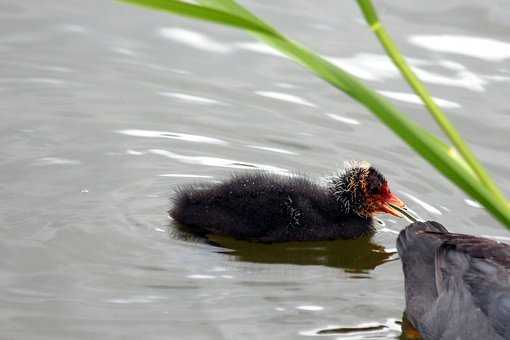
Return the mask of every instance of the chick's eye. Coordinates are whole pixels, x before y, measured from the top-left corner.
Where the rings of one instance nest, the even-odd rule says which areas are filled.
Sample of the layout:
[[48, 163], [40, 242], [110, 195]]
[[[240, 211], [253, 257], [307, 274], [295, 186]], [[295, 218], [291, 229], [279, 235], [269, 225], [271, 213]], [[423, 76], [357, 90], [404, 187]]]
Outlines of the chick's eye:
[[369, 194], [374, 195], [380, 194], [381, 192], [382, 186], [378, 183], [371, 183], [369, 187]]
[[371, 188], [370, 189], [370, 194], [373, 195], [377, 195], [381, 193], [381, 187], [379, 186], [375, 186]]

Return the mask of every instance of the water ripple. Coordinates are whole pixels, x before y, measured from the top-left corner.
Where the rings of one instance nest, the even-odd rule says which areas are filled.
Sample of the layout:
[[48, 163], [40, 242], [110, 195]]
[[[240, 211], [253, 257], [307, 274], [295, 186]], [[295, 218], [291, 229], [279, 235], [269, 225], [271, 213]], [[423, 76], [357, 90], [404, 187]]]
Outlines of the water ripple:
[[270, 147], [254, 145], [247, 145], [247, 147], [260, 150], [269, 151], [277, 153], [292, 155], [298, 155], [298, 153], [294, 152], [279, 148]]
[[[472, 91], [481, 92], [485, 90], [485, 86], [491, 81], [501, 81], [493, 76], [484, 76], [476, 74], [460, 63], [446, 60], [432, 61], [411, 58], [407, 58], [407, 60], [415, 72], [424, 82], [448, 86], [464, 88]], [[361, 53], [349, 58], [326, 57], [329, 61], [350, 73], [362, 79], [370, 81], [383, 81], [386, 79], [394, 79], [400, 77], [399, 72], [387, 56], [367, 53]], [[454, 73], [450, 76], [431, 72], [423, 69], [426, 66], [440, 66]]]
[[148, 295], [146, 296], [135, 296], [123, 298], [109, 299], [108, 302], [111, 303], [120, 304], [147, 303], [151, 303], [157, 300], [163, 300], [167, 298], [163, 296], [158, 296]]
[[148, 151], [154, 154], [159, 155], [185, 163], [211, 166], [218, 167], [224, 167], [238, 169], [261, 169], [270, 171], [274, 172], [287, 173], [288, 170], [270, 165], [251, 163], [234, 160], [213, 157], [201, 156], [188, 156], [175, 153], [170, 151], [158, 149], [152, 149]]
[[500, 62], [510, 58], [510, 43], [500, 41], [486, 38], [457, 35], [414, 35], [409, 38], [410, 42], [416, 45], [427, 49], [446, 53], [459, 54], [490, 61]]
[[467, 199], [464, 199], [465, 203], [470, 206], [473, 207], [478, 208], [482, 208], [482, 206], [477, 202], [473, 200], [469, 199], [465, 198]]
[[[491, 39], [462, 36], [443, 35], [439, 36], [426, 35], [420, 36], [409, 37], [410, 42], [425, 48], [437, 50], [442, 52], [464, 54], [492, 61], [501, 61], [510, 57], [510, 44]], [[464, 65], [454, 62], [441, 60], [435, 61], [407, 58], [408, 62], [419, 77], [425, 82], [435, 84], [464, 88], [479, 92], [484, 91], [488, 81], [501, 81], [500, 77], [493, 75], [479, 75], [469, 71]], [[259, 42], [241, 42], [227, 43], [217, 41], [199, 32], [175, 27], [159, 29], [159, 34], [165, 38], [203, 51], [226, 54], [242, 50], [279, 57], [288, 58], [276, 49]], [[399, 73], [387, 56], [367, 53], [361, 53], [349, 58], [341, 58], [329, 56], [323, 56], [329, 61], [356, 76], [363, 79], [373, 81], [381, 81], [388, 78], [399, 78]], [[454, 72], [454, 76], [446, 76], [439, 73], [435, 73], [422, 69], [417, 66], [438, 66]]]
[[335, 114], [327, 114], [327, 116], [334, 120], [342, 122], [347, 124], [354, 125], [359, 125], [362, 124], [358, 121], [354, 119], [345, 117]]
[[311, 107], [317, 107], [316, 105], [298, 96], [286, 93], [267, 91], [256, 91], [255, 93], [258, 95], [283, 101], [289, 102], [306, 106]]
[[224, 145], [228, 144], [227, 142], [220, 139], [209, 137], [197, 135], [164, 131], [145, 130], [137, 129], [128, 129], [124, 130], [119, 130], [115, 132], [125, 135], [137, 137], [156, 138], [162, 138], [175, 139], [185, 141], [200, 143]]
[[175, 27], [166, 27], [158, 29], [158, 34], [162, 37], [177, 43], [185, 45], [189, 47], [204, 51], [222, 54], [226, 54], [242, 50], [268, 55], [286, 58], [289, 58], [277, 50], [265, 44], [259, 42], [245, 41], [230, 43], [220, 42], [209, 37], [201, 32]]
[[76, 24], [65, 24], [61, 25], [57, 28], [67, 33], [82, 34], [89, 32], [88, 31], [88, 29], [84, 26], [83, 26]]
[[320, 311], [324, 310], [324, 307], [320, 306], [312, 305], [304, 305], [300, 306], [298, 306], [295, 308], [299, 310], [310, 311]]
[[258, 42], [239, 42], [234, 44], [234, 46], [242, 50], [247, 50], [249, 51], [267, 55], [275, 56], [279, 57], [288, 58], [287, 56], [275, 49], [265, 44]]
[[187, 278], [201, 280], [218, 279], [216, 278], [225, 279], [233, 279], [234, 277], [230, 275], [221, 275], [215, 276], [217, 275], [199, 274], [191, 274], [193, 275], [188, 275]]
[[388, 319], [385, 323], [373, 322], [367, 322], [352, 326], [329, 326], [324, 329], [316, 329], [298, 332], [300, 335], [309, 336], [339, 336], [338, 339], [362, 339], [385, 338], [395, 339], [395, 338], [401, 331], [400, 321], [393, 319]]
[[44, 158], [40, 158], [35, 161], [34, 165], [40, 166], [49, 165], [78, 165], [82, 163], [78, 160], [68, 159], [53, 157], [42, 157]]
[[129, 149], [127, 151], [126, 149], [126, 154], [131, 155], [138, 156], [143, 155], [143, 152], [135, 150]]
[[419, 205], [423, 208], [428, 212], [435, 215], [442, 215], [441, 211], [431, 205], [416, 197], [411, 194], [401, 191], [399, 192]]
[[193, 275], [188, 275], [187, 278], [196, 279], [214, 279], [217, 277], [213, 275], [197, 274], [191, 274]]
[[131, 56], [135, 56], [136, 54], [134, 51], [128, 48], [122, 47], [112, 47], [112, 51], [122, 55]]
[[[398, 71], [388, 58], [386, 55], [381, 55], [365, 53], [361, 53], [350, 58], [324, 57], [332, 63], [350, 73], [364, 80], [381, 81], [387, 78], [394, 78], [398, 76]], [[413, 62], [408, 59], [409, 64]]]
[[158, 92], [158, 94], [165, 97], [169, 97], [178, 99], [187, 102], [192, 102], [198, 104], [211, 104], [228, 105], [224, 103], [214, 99], [192, 95], [174, 92]]
[[[424, 105], [421, 99], [417, 95], [410, 93], [399, 92], [387, 91], [376, 91], [384, 96], [400, 101], [420, 105]], [[462, 106], [455, 102], [435, 97], [433, 97], [434, 100], [440, 107], [453, 109], [454, 108], [459, 108]]]
[[225, 54], [231, 52], [232, 48], [225, 44], [216, 41], [212, 39], [201, 33], [193, 31], [180, 28], [160, 28], [158, 31], [160, 36], [167, 39], [198, 49], [210, 52]]
[[0, 82], [8, 82], [6, 83], [15, 82], [20, 82], [33, 83], [40, 84], [57, 86], [66, 85], [68, 84], [68, 82], [62, 79], [53, 78], [45, 77], [31, 77], [27, 78], [0, 78]]
[[203, 178], [207, 179], [209, 178], [213, 178], [213, 176], [207, 175], [202, 175], [184, 174], [161, 174], [158, 176], [162, 177], [166, 177], [185, 178]]

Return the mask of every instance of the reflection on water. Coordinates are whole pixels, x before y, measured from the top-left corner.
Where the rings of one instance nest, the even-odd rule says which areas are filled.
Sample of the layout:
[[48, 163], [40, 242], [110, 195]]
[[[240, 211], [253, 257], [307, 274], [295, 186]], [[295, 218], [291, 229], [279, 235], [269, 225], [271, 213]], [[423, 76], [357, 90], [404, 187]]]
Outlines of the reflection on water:
[[373, 322], [361, 323], [357, 325], [349, 326], [330, 326], [326, 328], [303, 331], [300, 332], [301, 335], [310, 336], [330, 336], [328, 337], [337, 336], [337, 339], [375, 339], [373, 338], [382, 339], [395, 339], [400, 335], [400, 340], [412, 340], [407, 338], [406, 339], [404, 332], [401, 333], [401, 328], [402, 322], [394, 319], [388, 319], [385, 323]]
[[168, 177], [187, 178], [200, 178], [209, 179], [213, 178], [213, 176], [205, 175], [184, 174], [183, 174], [161, 174], [158, 176], [163, 177]]
[[265, 146], [253, 145], [246, 145], [246, 147], [247, 147], [260, 150], [268, 151], [272, 152], [285, 154], [290, 155], [298, 155], [298, 153], [287, 150], [281, 148], [277, 148]]
[[263, 43], [259, 42], [239, 42], [234, 45], [235, 46], [242, 50], [247, 50], [249, 51], [267, 55], [270, 55], [283, 58], [288, 58], [288, 57], [277, 50]]
[[366, 273], [391, 259], [396, 253], [387, 251], [384, 247], [373, 242], [370, 236], [354, 240], [343, 240], [312, 242], [296, 242], [267, 244], [238, 240], [228, 237], [213, 235], [208, 235], [208, 243], [222, 248], [215, 252], [224, 254], [235, 260], [255, 263], [278, 264], [307, 265], [319, 265], [338, 268], [342, 268], [351, 273]]
[[430, 204], [422, 200], [411, 194], [406, 192], [400, 191], [401, 194], [407, 197], [414, 202], [420, 206], [429, 213], [438, 216], [442, 215], [441, 211]]
[[[493, 75], [478, 74], [470, 70], [464, 65], [457, 61], [445, 60], [428, 60], [412, 58], [407, 58], [407, 60], [421, 80], [428, 83], [464, 88], [474, 91], [484, 91], [487, 84], [494, 81], [510, 81], [508, 77]], [[503, 61], [510, 57], [510, 44], [491, 39], [462, 36], [443, 35], [439, 36], [426, 35], [416, 35], [409, 38], [410, 42], [421, 47], [442, 52], [461, 54], [492, 61]], [[243, 50], [279, 57], [287, 57], [278, 51], [260, 42], [219, 42], [200, 32], [179, 28], [161, 28], [160, 33], [164, 38], [204, 51], [223, 54]], [[398, 71], [385, 54], [359, 53], [352, 57], [325, 56], [329, 61], [360, 78], [365, 80], [376, 81], [382, 81], [386, 79], [394, 79], [401, 76]], [[445, 99], [438, 98], [441, 106], [457, 108], [459, 104]], [[442, 67], [441, 72], [425, 70], [432, 67]]]
[[418, 46], [437, 51], [448, 53], [459, 54], [490, 61], [495, 61], [500, 62], [510, 58], [510, 43], [500, 41], [493, 39], [456, 35], [417, 35], [409, 37], [409, 41]]
[[310, 336], [337, 336], [337, 339], [375, 339], [373, 338], [382, 339], [417, 340], [422, 340], [420, 333], [416, 330], [403, 313], [402, 320], [390, 319], [383, 323], [375, 322], [363, 323], [353, 326], [331, 326], [326, 328], [300, 332], [301, 335]]
[[168, 97], [178, 99], [182, 101], [187, 102], [198, 104], [209, 105], [213, 104], [222, 105], [227, 105], [227, 104], [214, 99], [193, 95], [181, 93], [171, 92], [158, 92], [158, 94], [164, 97]]
[[159, 155], [185, 163], [191, 164], [195, 164], [206, 165], [216, 167], [224, 167], [236, 169], [258, 169], [272, 171], [278, 173], [287, 173], [288, 171], [284, 169], [269, 165], [263, 164], [258, 164], [220, 158], [203, 156], [190, 156], [178, 154], [170, 151], [157, 149], [152, 149], [148, 151], [153, 154]]
[[[472, 91], [481, 92], [485, 91], [485, 87], [491, 82], [502, 81], [509, 81], [503, 77], [491, 75], [479, 74], [472, 71], [458, 61], [444, 60], [433, 61], [420, 59], [408, 58], [407, 60], [412, 67], [414, 71], [421, 80], [427, 83], [449, 86], [467, 89]], [[398, 78], [400, 76], [399, 72], [392, 63], [385, 55], [379, 54], [361, 53], [349, 58], [344, 58], [328, 57], [329, 61], [346, 70], [360, 78], [371, 81], [381, 81]], [[440, 68], [440, 71], [429, 71], [424, 68]]]
[[[420, 105], [423, 105], [422, 101], [417, 95], [410, 93], [399, 92], [389, 91], [381, 91], [383, 90], [377, 92], [383, 95], [383, 96], [404, 102]], [[454, 102], [439, 98], [433, 97], [433, 98], [440, 107], [452, 109], [455, 108], [459, 108], [462, 106], [459, 104]]]
[[464, 200], [466, 203], [466, 204], [472, 207], [478, 208], [482, 208], [482, 206], [477, 202], [470, 199], [466, 199], [468, 198], [464, 199]]
[[175, 139], [183, 141], [193, 142], [200, 143], [217, 144], [224, 145], [228, 144], [227, 142], [217, 138], [196, 135], [181, 133], [165, 131], [144, 130], [138, 129], [128, 129], [126, 130], [122, 130], [116, 131], [120, 134], [137, 137], [156, 138], [162, 138]]
[[34, 165], [42, 166], [45, 165], [79, 165], [82, 163], [78, 160], [70, 159], [59, 158], [55, 157], [42, 157], [44, 158], [37, 159], [34, 163]]
[[232, 43], [220, 42], [200, 32], [176, 27], [167, 27], [159, 29], [159, 34], [164, 38], [189, 47], [205, 51], [215, 53], [225, 54], [233, 52], [237, 50], [245, 50], [258, 53], [280, 57], [287, 58], [285, 55], [265, 44], [255, 41], [236, 42]]
[[291, 94], [278, 92], [266, 91], [256, 91], [255, 93], [258, 95], [265, 97], [276, 99], [283, 101], [289, 102], [306, 106], [311, 107], [316, 107], [316, 105], [303, 98]]
[[209, 52], [218, 53], [227, 53], [231, 51], [231, 49], [228, 45], [220, 43], [209, 37], [201, 33], [185, 29], [174, 27], [176, 28], [161, 28], [158, 33], [164, 38], [171, 40], [171, 41], [184, 44], [188, 46]]
[[335, 114], [327, 114], [327, 116], [337, 121], [352, 125], [359, 125], [362, 124], [358, 121], [354, 119], [342, 116]]

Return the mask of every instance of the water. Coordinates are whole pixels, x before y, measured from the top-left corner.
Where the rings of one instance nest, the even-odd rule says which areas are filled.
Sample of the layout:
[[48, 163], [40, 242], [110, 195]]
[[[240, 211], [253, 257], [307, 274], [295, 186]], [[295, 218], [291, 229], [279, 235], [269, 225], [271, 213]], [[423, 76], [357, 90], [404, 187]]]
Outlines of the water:
[[[398, 338], [404, 305], [402, 268], [394, 253], [396, 234], [407, 222], [382, 216], [383, 225], [371, 241], [276, 245], [257, 245], [219, 238], [212, 244], [178, 234], [166, 215], [172, 188], [183, 183], [220, 180], [236, 169], [266, 168], [274, 171], [306, 173], [318, 177], [331, 174], [347, 159], [368, 159], [388, 176], [391, 186], [422, 218], [440, 221], [453, 231], [495, 236], [507, 241], [509, 234], [473, 202], [434, 171], [364, 109], [300, 67], [241, 32], [106, 1], [34, 1], [0, 1], [0, 92], [1, 132], [0, 222], [0, 326], [3, 339], [297, 339], [315, 335], [346, 339]], [[472, 1], [433, 1], [421, 4], [402, 1], [378, 1], [383, 20], [410, 61], [506, 193], [510, 194], [508, 146], [510, 73], [509, 4]], [[320, 7], [307, 1], [246, 2], [247, 6], [289, 34], [365, 80], [421, 124], [437, 132], [436, 127], [383, 54], [352, 1], [321, 1]]]

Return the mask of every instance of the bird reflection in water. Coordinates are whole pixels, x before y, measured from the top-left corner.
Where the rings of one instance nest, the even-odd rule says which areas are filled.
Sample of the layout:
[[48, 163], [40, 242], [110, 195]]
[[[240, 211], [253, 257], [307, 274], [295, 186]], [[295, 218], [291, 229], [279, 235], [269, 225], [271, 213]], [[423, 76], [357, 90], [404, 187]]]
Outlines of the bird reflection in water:
[[397, 259], [396, 252], [388, 251], [381, 245], [375, 243], [370, 236], [363, 237], [353, 240], [316, 241], [276, 243], [270, 244], [240, 240], [225, 236], [209, 234], [204, 238], [189, 232], [186, 226], [179, 224], [174, 224], [169, 228], [171, 236], [184, 240], [206, 243], [217, 247], [216, 253], [227, 255], [233, 259], [239, 261], [270, 264], [313, 265], [320, 265], [338, 268], [342, 268], [347, 272], [355, 274], [363, 274], [386, 262]]
[[248, 262], [274, 264], [311, 265], [320, 265], [344, 269], [348, 272], [355, 273], [364, 273], [394, 258], [396, 253], [386, 251], [384, 247], [373, 242], [369, 236], [353, 240], [318, 241], [302, 242], [293, 242], [273, 244], [263, 244], [238, 240], [228, 237], [212, 235], [209, 238], [209, 243], [226, 249], [220, 250], [218, 253], [226, 254], [240, 261]]

